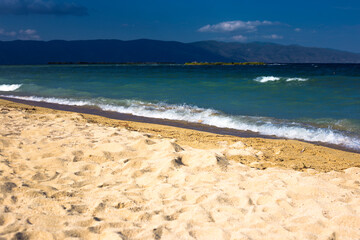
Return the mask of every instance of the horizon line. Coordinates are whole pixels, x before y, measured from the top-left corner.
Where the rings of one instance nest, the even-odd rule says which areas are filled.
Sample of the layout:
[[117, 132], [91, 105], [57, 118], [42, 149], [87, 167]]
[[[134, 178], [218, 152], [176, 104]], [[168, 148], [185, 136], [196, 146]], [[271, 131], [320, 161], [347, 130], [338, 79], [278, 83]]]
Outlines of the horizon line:
[[127, 42], [144, 40], [149, 41], [170, 42], [174, 42], [178, 43], [189, 44], [201, 42], [213, 42], [237, 44], [252, 44], [256, 43], [273, 45], [286, 46], [294, 46], [308, 48], [312, 48], [325, 49], [339, 51], [356, 54], [360, 54], [360, 52], [356, 52], [352, 51], [326, 47], [310, 46], [306, 46], [298, 44], [284, 44], [269, 42], [256, 41], [246, 42], [227, 41], [211, 40], [205, 40], [197, 41], [185, 42], [174, 40], [163, 40], [146, 38], [142, 38], [126, 40], [111, 38], [97, 38], [93, 39], [79, 39], [67, 40], [63, 39], [41, 40], [22, 39], [6, 40], [0, 40], [0, 42], [14, 42], [18, 41], [29, 42], [45, 42], [62, 41], [66, 42], [87, 41], [118, 41]]

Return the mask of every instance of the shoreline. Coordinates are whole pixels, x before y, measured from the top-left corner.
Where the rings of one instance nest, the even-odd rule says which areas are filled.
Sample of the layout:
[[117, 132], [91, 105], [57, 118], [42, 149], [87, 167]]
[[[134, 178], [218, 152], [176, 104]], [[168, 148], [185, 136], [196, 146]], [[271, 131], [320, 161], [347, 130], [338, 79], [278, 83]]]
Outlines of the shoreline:
[[39, 107], [47, 108], [56, 110], [73, 112], [78, 113], [94, 115], [111, 119], [117, 120], [137, 122], [142, 123], [146, 123], [162, 125], [205, 132], [209, 133], [239, 137], [244, 138], [259, 138], [268, 139], [289, 140], [293, 140], [312, 144], [320, 146], [327, 147], [334, 149], [354, 153], [360, 153], [360, 150], [357, 150], [343, 146], [339, 146], [339, 145], [321, 142], [314, 142], [297, 139], [290, 139], [286, 138], [278, 137], [274, 135], [264, 135], [256, 132], [239, 130], [227, 128], [222, 128], [204, 124], [198, 123], [194, 123], [178, 120], [173, 120], [145, 117], [122, 113], [109, 111], [105, 111], [95, 107], [78, 106], [74, 106], [52, 103], [33, 101], [6, 97], [0, 96], [0, 99], [22, 104]]
[[[98, 113], [105, 112], [97, 109], [86, 108], [45, 103], [41, 103], [37, 106], [39, 102], [34, 102], [34, 106], [31, 101], [7, 99], [0, 97], [0, 108], [11, 107], [17, 109], [21, 109], [32, 113], [45, 114], [49, 113], [56, 114], [80, 114], [87, 122], [102, 125], [114, 127], [121, 127], [131, 130], [153, 135], [156, 138], [167, 138], [174, 139], [181, 144], [203, 149], [210, 149], [219, 148], [219, 144], [225, 143], [230, 144], [241, 141], [249, 148], [259, 149], [263, 154], [260, 156], [251, 155], [247, 156], [233, 155], [228, 157], [229, 160], [233, 160], [257, 169], [265, 169], [271, 167], [277, 167], [304, 171], [311, 169], [321, 172], [336, 171], [341, 171], [353, 167], [360, 167], [360, 153], [343, 150], [297, 140], [274, 138], [269, 138], [257, 135], [255, 136], [246, 132], [239, 131], [242, 135], [238, 137], [222, 131], [223, 129], [212, 127], [206, 128], [198, 128], [203, 124], [185, 124], [180, 121], [163, 120], [141, 117], [134, 117], [138, 119], [129, 119], [129, 115], [106, 112], [108, 115], [104, 116]], [[120, 116], [124, 119], [115, 118]], [[180, 124], [187, 125], [184, 127]]]

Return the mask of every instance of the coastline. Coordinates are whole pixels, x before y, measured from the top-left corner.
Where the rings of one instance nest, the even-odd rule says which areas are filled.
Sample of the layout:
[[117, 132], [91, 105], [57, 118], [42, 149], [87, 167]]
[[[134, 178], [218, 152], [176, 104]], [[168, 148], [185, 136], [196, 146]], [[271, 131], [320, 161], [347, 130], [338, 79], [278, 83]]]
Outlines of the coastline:
[[129, 114], [103, 110], [96, 107], [65, 105], [61, 104], [26, 100], [1, 96], [0, 99], [16, 103], [45, 108], [63, 111], [94, 115], [111, 119], [133, 122], [145, 123], [169, 126], [186, 129], [222, 135], [226, 135], [244, 138], [256, 138], [269, 139], [290, 140], [294, 140], [298, 141], [331, 148], [348, 152], [356, 153], [360, 154], [360, 150], [358, 150], [347, 147], [329, 143], [313, 141], [309, 141], [298, 139], [292, 139], [280, 137], [273, 135], [265, 135], [257, 132], [240, 130], [228, 128], [224, 128], [198, 123], [176, 120], [146, 117]]
[[0, 206], [0, 238], [11, 239], [47, 240], [56, 239], [190, 239], [359, 239], [360, 209], [359, 154], [329, 148], [299, 141], [256, 138], [245, 138], [210, 133], [156, 124], [116, 120], [94, 115], [50, 109], [0, 100]]
[[231, 130], [205, 126], [201, 124], [185, 124], [180, 121], [176, 121], [139, 117], [126, 114], [107, 112], [96, 109], [45, 103], [33, 102], [16, 99], [7, 99], [0, 96], [0, 107], [11, 107], [19, 109], [27, 109], [31, 108], [33, 112], [40, 113], [58, 113], [65, 114], [78, 113], [85, 119], [90, 122], [115, 127], [124, 127], [129, 130], [152, 134], [161, 138], [169, 138], [176, 139], [179, 143], [202, 149], [211, 149], [219, 147], [219, 142], [226, 142], [229, 144], [239, 141], [245, 143], [249, 147], [258, 149], [264, 153], [261, 158], [252, 156], [230, 156], [229, 159], [260, 169], [264, 169], [270, 167], [278, 167], [303, 171], [309, 169], [313, 169], [320, 172], [339, 171], [352, 167], [360, 167], [360, 154], [334, 145], [310, 143], [298, 140], [284, 139], [271, 136], [265, 136], [250, 132]]

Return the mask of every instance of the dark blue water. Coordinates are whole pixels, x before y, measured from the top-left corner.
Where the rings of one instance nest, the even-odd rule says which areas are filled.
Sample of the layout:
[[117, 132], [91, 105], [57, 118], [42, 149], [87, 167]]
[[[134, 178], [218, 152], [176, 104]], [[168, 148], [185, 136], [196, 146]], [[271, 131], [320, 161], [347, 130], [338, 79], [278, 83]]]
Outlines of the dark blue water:
[[194, 66], [172, 65], [90, 65], [0, 66], [0, 94], [24, 99], [72, 105], [96, 105], [103, 109], [143, 116], [198, 122], [205, 124], [242, 130], [249, 130], [265, 134], [311, 141], [321, 141], [360, 149], [360, 65], [342, 64], [290, 64], [286, 65], [242, 66]]

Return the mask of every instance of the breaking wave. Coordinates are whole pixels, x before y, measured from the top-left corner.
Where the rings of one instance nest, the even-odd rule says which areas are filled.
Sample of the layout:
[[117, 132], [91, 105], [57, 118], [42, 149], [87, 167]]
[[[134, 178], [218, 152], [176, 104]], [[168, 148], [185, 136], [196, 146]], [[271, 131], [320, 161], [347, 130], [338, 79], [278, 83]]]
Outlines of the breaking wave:
[[3, 84], [1, 85], [0, 86], [0, 91], [14, 91], [21, 87], [23, 85], [21, 84]]
[[262, 76], [255, 78], [254, 81], [262, 83], [278, 81], [284, 81], [288, 82], [295, 81], [306, 81], [309, 79], [305, 78], [297, 78], [299, 77], [289, 78], [278, 77], [270, 76]]
[[305, 78], [288, 78], [287, 77], [286, 82], [295, 81], [306, 81], [309, 79]]

